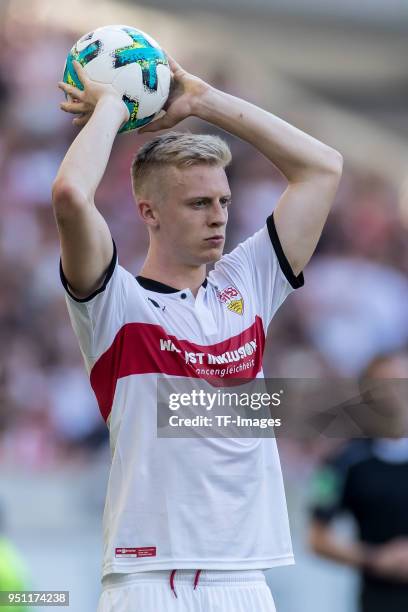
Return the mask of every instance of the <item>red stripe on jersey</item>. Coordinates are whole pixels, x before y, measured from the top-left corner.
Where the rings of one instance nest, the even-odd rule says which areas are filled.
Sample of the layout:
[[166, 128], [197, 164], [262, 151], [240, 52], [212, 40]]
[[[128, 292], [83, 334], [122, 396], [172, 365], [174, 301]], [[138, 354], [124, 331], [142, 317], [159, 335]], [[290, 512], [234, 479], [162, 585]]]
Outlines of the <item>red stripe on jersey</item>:
[[[211, 345], [199, 345], [186, 340], [181, 340], [169, 334], [159, 325], [144, 323], [130, 323], [123, 326], [118, 332], [111, 346], [95, 363], [90, 374], [90, 382], [96, 396], [102, 416], [106, 421], [110, 413], [114, 397], [117, 380], [130, 375], [153, 373], [198, 378], [214, 381], [235, 378], [254, 378], [261, 369], [265, 338], [261, 317], [256, 316], [254, 323], [240, 334]], [[216, 374], [206, 375], [199, 370], [213, 370], [225, 368], [232, 365], [236, 361], [252, 364], [247, 368], [236, 372], [226, 373], [223, 377]], [[218, 365], [217, 360], [222, 360]]]

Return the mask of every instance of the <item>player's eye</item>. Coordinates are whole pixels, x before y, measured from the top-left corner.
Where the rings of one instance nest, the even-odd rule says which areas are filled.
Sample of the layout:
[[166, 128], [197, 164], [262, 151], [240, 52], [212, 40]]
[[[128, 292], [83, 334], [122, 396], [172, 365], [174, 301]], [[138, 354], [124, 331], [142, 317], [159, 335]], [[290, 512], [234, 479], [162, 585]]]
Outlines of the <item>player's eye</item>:
[[222, 198], [221, 201], [222, 206], [225, 207], [229, 206], [231, 203], [231, 199], [229, 198]]
[[194, 201], [193, 206], [196, 208], [202, 208], [206, 206], [207, 204], [207, 202], [203, 200], [200, 200], [195, 202]]

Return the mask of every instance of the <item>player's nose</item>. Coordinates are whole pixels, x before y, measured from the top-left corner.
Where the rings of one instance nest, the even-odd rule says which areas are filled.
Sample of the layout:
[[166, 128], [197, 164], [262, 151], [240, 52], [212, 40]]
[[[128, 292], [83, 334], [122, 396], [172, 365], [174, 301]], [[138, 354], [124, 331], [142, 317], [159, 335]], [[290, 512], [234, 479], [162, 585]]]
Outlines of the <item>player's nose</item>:
[[212, 226], [217, 226], [219, 227], [225, 225], [227, 220], [227, 208], [221, 204], [222, 203], [218, 200], [212, 203], [208, 210], [209, 212], [208, 223]]

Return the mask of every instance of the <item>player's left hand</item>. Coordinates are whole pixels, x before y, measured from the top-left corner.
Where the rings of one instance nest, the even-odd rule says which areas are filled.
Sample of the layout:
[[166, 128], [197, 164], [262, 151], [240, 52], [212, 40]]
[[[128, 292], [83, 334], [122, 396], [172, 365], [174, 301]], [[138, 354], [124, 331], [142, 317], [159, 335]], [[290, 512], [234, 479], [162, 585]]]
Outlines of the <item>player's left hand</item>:
[[201, 79], [189, 73], [180, 66], [171, 56], [166, 53], [172, 74], [172, 78], [169, 97], [162, 109], [166, 112], [163, 116], [156, 120], [139, 129], [137, 133], [153, 132], [171, 128], [186, 118], [190, 116], [194, 115], [196, 105], [200, 98], [212, 87]]

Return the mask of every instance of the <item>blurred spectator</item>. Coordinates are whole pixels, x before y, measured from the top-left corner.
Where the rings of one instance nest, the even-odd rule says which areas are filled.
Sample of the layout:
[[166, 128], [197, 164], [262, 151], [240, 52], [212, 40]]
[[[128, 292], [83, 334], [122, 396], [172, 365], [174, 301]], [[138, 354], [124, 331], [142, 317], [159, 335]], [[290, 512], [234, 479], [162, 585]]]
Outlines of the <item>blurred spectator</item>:
[[406, 345], [408, 338], [408, 278], [394, 268], [376, 263], [361, 257], [322, 256], [314, 258], [307, 270], [307, 283], [299, 295], [294, 297], [299, 315], [301, 316], [306, 336], [328, 362], [343, 376], [353, 376], [363, 368], [375, 355]]
[[[408, 438], [385, 438], [373, 440], [353, 440], [327, 458], [317, 471], [312, 482], [312, 496], [310, 534], [310, 542], [314, 551], [324, 557], [356, 568], [361, 576], [361, 588], [359, 606], [360, 612], [405, 612], [408, 608]], [[395, 353], [374, 360], [365, 371], [363, 379], [408, 379], [408, 355]], [[357, 540], [342, 541], [332, 523], [341, 513], [346, 513], [355, 520], [358, 530]], [[406, 418], [408, 408], [406, 394], [403, 409], [394, 410], [394, 418], [400, 422], [402, 417]], [[389, 412], [396, 407], [395, 398]]]

